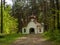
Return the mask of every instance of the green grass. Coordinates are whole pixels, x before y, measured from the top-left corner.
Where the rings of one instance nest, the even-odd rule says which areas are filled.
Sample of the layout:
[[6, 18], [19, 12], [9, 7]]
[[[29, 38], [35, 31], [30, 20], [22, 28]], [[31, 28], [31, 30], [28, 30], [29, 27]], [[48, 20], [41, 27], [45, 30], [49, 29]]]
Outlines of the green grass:
[[15, 34], [3, 35], [1, 36], [0, 34], [0, 45], [9, 45], [13, 43], [11, 42], [13, 42], [19, 37], [25, 36], [19, 33], [18, 35], [17, 33]]
[[53, 43], [53, 45], [60, 45], [60, 31], [58, 30], [54, 30], [53, 34], [51, 31], [50, 31], [43, 33], [44, 37]]
[[58, 42], [56, 42], [52, 41], [52, 44], [55, 45], [60, 45], [60, 43]]
[[[14, 34], [12, 34], [6, 35], [4, 34], [0, 35], [0, 45], [11, 45], [16, 39], [20, 37], [27, 36], [27, 35], [28, 34], [24, 35], [20, 33], [16, 34], [18, 33]], [[60, 43], [59, 43], [52, 41], [53, 43], [53, 45], [60, 45]]]

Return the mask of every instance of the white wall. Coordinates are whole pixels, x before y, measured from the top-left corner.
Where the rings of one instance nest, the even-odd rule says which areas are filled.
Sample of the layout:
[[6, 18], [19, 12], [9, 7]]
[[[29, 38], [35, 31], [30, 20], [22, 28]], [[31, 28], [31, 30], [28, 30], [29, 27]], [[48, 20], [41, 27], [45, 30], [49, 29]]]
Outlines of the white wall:
[[[32, 21], [28, 23], [27, 27], [26, 27], [22, 28], [22, 33], [25, 34], [29, 34], [30, 32], [30, 28], [34, 28], [35, 34], [42, 33], [44, 32], [44, 28], [45, 27], [41, 26], [41, 32], [38, 30], [40, 30], [39, 27], [37, 29], [37, 25]], [[24, 32], [24, 28], [26, 29], [26, 32]]]

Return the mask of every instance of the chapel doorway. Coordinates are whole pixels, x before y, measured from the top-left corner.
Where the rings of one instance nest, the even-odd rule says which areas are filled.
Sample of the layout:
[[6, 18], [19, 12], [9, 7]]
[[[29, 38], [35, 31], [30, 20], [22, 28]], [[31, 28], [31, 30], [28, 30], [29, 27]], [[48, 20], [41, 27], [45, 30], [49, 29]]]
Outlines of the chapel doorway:
[[29, 34], [34, 34], [35, 32], [34, 28], [30, 28], [29, 32], [31, 33]]

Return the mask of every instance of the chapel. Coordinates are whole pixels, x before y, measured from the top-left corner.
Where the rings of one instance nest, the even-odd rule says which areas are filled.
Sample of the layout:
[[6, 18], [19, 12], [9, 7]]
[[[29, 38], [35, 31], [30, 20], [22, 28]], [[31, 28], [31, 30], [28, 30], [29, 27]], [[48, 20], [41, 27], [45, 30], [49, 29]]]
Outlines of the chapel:
[[30, 20], [26, 26], [27, 27], [23, 27], [22, 29], [22, 33], [25, 34], [34, 34], [43, 33], [44, 32], [44, 28], [43, 24], [38, 22], [37, 19], [38, 18], [34, 15], [31, 15], [30, 18]]

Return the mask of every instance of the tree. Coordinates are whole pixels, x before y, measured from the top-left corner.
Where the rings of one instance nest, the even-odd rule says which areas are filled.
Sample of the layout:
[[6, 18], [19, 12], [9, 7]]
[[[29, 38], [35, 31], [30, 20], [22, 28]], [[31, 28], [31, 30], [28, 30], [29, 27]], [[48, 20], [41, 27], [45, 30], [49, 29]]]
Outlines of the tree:
[[3, 4], [2, 0], [1, 1], [1, 34], [3, 31]]
[[23, 12], [22, 7], [23, 7], [23, 3], [21, 2], [15, 2], [15, 4], [13, 6], [12, 11], [13, 9], [12, 16], [13, 16], [18, 19], [18, 25], [19, 23], [18, 28], [19, 28], [17, 32], [17, 33], [20, 32], [21, 32], [22, 28], [22, 22], [21, 21], [22, 17], [23, 13], [22, 15]]
[[59, 19], [59, 9], [60, 11], [59, 6], [59, 0], [56, 0], [56, 6], [58, 11], [57, 14], [57, 28], [60, 29], [60, 27], [59, 24], [60, 26]]
[[[18, 29], [17, 26], [18, 26], [17, 19], [13, 18], [10, 14], [11, 8], [8, 4], [5, 9], [5, 11], [3, 7], [3, 13], [4, 11], [3, 16], [3, 33], [9, 34], [12, 33], [16, 33]], [[0, 10], [1, 10], [1, 9], [0, 8]]]

